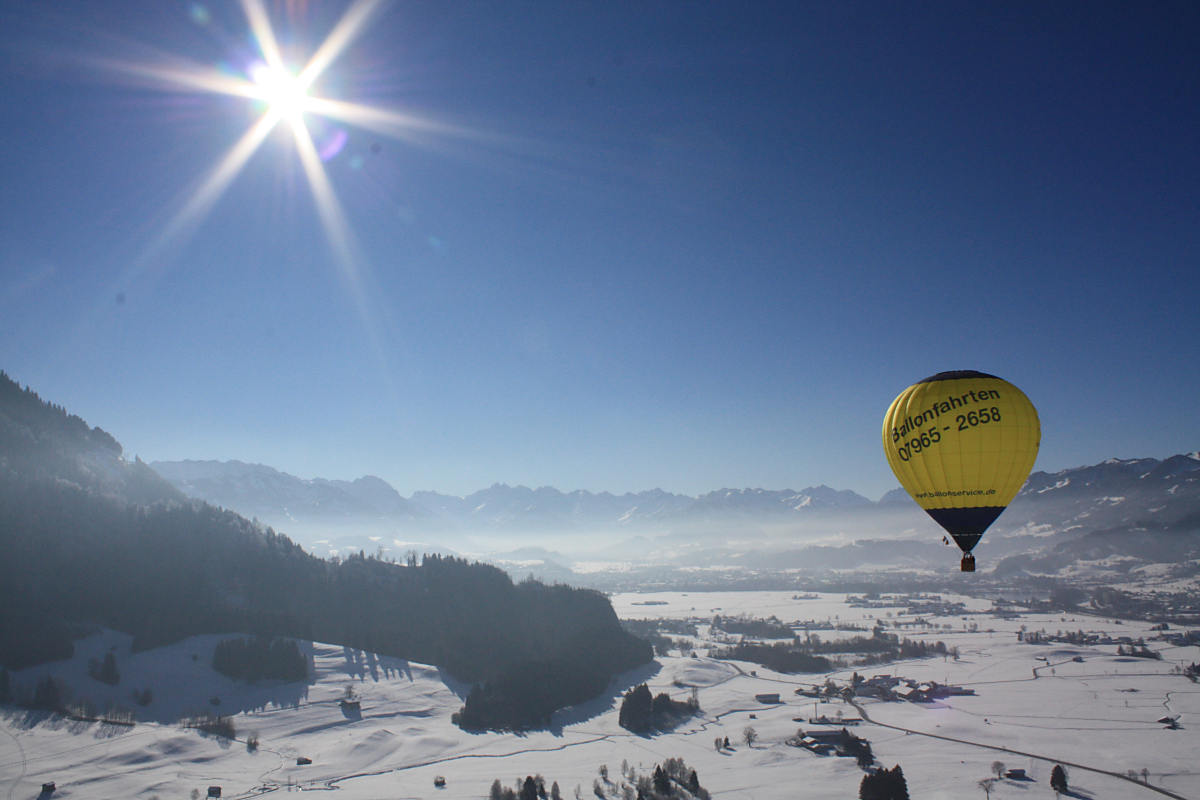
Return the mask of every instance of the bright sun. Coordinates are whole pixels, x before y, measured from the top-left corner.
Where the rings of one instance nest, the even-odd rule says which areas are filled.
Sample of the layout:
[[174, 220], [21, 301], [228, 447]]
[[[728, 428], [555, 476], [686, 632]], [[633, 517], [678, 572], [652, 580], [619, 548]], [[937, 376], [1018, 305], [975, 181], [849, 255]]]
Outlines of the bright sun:
[[250, 69], [250, 76], [257, 88], [256, 95], [267, 104], [270, 111], [276, 113], [280, 118], [295, 122], [305, 110], [309, 101], [306, 87], [297, 76], [293, 75], [285, 69], [275, 68], [265, 64], [259, 64]]
[[[148, 77], [165, 88], [209, 92], [252, 100], [264, 106], [260, 115], [199, 182], [186, 201], [163, 228], [154, 247], [161, 247], [194, 226], [216, 203], [263, 142], [280, 123], [291, 130], [295, 150], [337, 262], [349, 278], [361, 305], [366, 306], [358, 282], [351, 232], [323, 163], [341, 148], [319, 149], [305, 119], [310, 116], [329, 122], [338, 121], [394, 138], [410, 137], [418, 129], [430, 130], [442, 128], [415, 116], [328, 97], [316, 96], [314, 88], [320, 77], [356, 39], [384, 4], [384, 0], [354, 0], [300, 70], [294, 73], [285, 62], [263, 0], [239, 0], [258, 53], [248, 65], [239, 55], [233, 70], [213, 72], [209, 67], [169, 64], [113, 63], [111, 68], [142, 78]], [[346, 134], [339, 130], [344, 145]]]

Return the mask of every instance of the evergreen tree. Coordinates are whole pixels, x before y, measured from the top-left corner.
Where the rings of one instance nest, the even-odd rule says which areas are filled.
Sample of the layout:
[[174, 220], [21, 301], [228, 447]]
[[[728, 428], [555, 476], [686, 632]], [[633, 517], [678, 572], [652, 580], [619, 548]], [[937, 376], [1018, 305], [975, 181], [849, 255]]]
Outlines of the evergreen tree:
[[653, 783], [655, 792], [661, 795], [667, 795], [670, 791], [670, 779], [662, 769], [660, 765], [656, 765], [653, 777]]
[[1061, 765], [1056, 764], [1052, 771], [1050, 779], [1050, 785], [1053, 790], [1059, 793], [1068, 793], [1068, 788], [1067, 777], [1064, 769]]
[[527, 776], [522, 784], [519, 796], [519, 800], [538, 800], [537, 786], [533, 776]]
[[110, 652], [106, 654], [97, 676], [98, 680], [110, 685], [114, 685], [118, 684], [120, 679], [116, 664], [115, 656]]
[[874, 771], [864, 775], [860, 783], [859, 794], [858, 793], [859, 800], [885, 800], [885, 796], [879, 784], [878, 771]]
[[10, 678], [7, 668], [0, 667], [0, 704], [6, 704], [11, 702], [12, 698]]
[[891, 800], [910, 800], [906, 780], [901, 769], [900, 765], [896, 764], [891, 771]]
[[857, 739], [858, 745], [857, 753], [856, 757], [858, 765], [863, 768], [871, 766], [874, 762], [873, 753], [869, 742], [863, 739]]
[[34, 708], [55, 711], [62, 707], [62, 693], [58, 684], [52, 677], [47, 676], [36, 685], [33, 704]]
[[633, 732], [646, 732], [652, 729], [654, 724], [653, 715], [653, 699], [647, 684], [644, 683], [627, 692], [624, 696], [619, 714], [619, 725]]

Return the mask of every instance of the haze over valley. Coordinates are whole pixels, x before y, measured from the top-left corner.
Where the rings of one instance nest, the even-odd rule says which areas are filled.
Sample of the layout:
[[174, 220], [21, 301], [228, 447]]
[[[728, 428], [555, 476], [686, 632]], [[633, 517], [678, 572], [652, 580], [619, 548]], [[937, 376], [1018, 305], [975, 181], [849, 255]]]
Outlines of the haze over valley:
[[[941, 575], [954, 552], [938, 542], [941, 531], [899, 487], [874, 502], [852, 491], [819, 486], [799, 490], [721, 489], [694, 498], [657, 490], [621, 495], [497, 484], [462, 498], [426, 491], [404, 498], [381, 479], [368, 476], [353, 481], [303, 480], [260, 464], [185, 461], [150, 464], [180, 492], [258, 520], [288, 534], [314, 554], [343, 556], [360, 551], [401, 559], [410, 551], [466, 554], [504, 565], [519, 577], [530, 573], [548, 578], [612, 586], [643, 573], [653, 584], [767, 580], [782, 580], [787, 574], [829, 578], [841, 574], [895, 579], [899, 573]], [[1035, 472], [977, 549], [985, 571], [1007, 582], [1030, 576], [1070, 576], [1077, 580], [1170, 582], [1195, 575], [1197, 508], [1200, 503], [1200, 455], [1194, 452], [1160, 458], [1126, 458], [1052, 473]], [[663, 572], [662, 568], [683, 568], [682, 573]]]

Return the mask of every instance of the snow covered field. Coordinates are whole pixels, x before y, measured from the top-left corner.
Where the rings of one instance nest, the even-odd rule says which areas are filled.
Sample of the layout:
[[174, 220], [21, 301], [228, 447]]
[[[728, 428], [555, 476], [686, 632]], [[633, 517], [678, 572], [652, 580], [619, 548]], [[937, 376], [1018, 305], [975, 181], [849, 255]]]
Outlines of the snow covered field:
[[[450, 723], [467, 689], [431, 667], [327, 645], [311, 644], [312, 683], [249, 686], [228, 680], [208, 668], [217, 637], [197, 637], [160, 650], [130, 655], [127, 637], [106, 632], [78, 643], [75, 660], [12, 673], [15, 689], [29, 692], [45, 674], [54, 674], [100, 707], [112, 700], [138, 714], [136, 726], [90, 723], [6, 707], [0, 720], [0, 797], [37, 798], [42, 782], [56, 781], [55, 797], [186, 797], [220, 784], [224, 798], [250, 797], [274, 791], [337, 789], [342, 798], [483, 798], [496, 777], [506, 786], [531, 773], [559, 783], [564, 798], [591, 797], [601, 764], [615, 780], [624, 762], [643, 773], [670, 756], [683, 758], [715, 798], [856, 798], [862, 772], [851, 759], [817, 755], [784, 743], [811, 714], [858, 716], [857, 708], [841, 700], [819, 702], [793, 692], [831, 678], [844, 686], [853, 670], [822, 675], [784, 675], [747, 663], [710, 660], [705, 636], [713, 614], [872, 626], [877, 619], [905, 638], [945, 641], [960, 657], [911, 660], [858, 670], [865, 677], [881, 674], [966, 686], [977, 693], [923, 704], [860, 699], [869, 720], [853, 731], [869, 740], [880, 765], [901, 764], [913, 799], [983, 797], [977, 781], [990, 776], [993, 761], [1026, 770], [1032, 781], [1001, 780], [991, 791], [992, 798], [1054, 797], [1047, 783], [1054, 762], [1067, 763], [1072, 791], [1093, 798], [1162, 797], [1153, 787], [1200, 799], [1196, 753], [1200, 751], [1200, 687], [1172, 671], [1200, 659], [1200, 649], [1151, 641], [1150, 624], [1074, 615], [1024, 614], [1012, 620], [990, 615], [990, 602], [945, 596], [965, 604], [969, 613], [915, 618], [904, 615], [903, 606], [851, 608], [843, 595], [804, 596], [786, 592], [622, 594], [611, 599], [622, 618], [696, 618], [701, 624], [695, 659], [686, 650], [629, 675], [606, 696], [558, 714], [553, 730], [523, 734], [467, 734]], [[696, 689], [703, 713], [670, 734], [636, 737], [616, 724], [621, 691], [643, 681], [680, 699]], [[1116, 655], [1117, 645], [1027, 644], [1016, 640], [1023, 625], [1027, 631], [1080, 631], [1147, 639], [1162, 661]], [[183, 713], [206, 711], [232, 715], [238, 741], [203, 735], [174, 722]], [[111, 688], [86, 676], [87, 659], [115, 653], [122, 682]], [[1151, 787], [1103, 773], [1146, 770]], [[131, 702], [133, 689], [152, 688], [154, 701], [144, 709]], [[358, 711], [340, 705], [348, 685], [361, 703]], [[778, 691], [782, 704], [759, 704], [754, 695]], [[1155, 720], [1177, 714], [1182, 729], [1170, 730]], [[742, 742], [747, 725], [760, 734], [753, 748]], [[734, 748], [718, 753], [712, 742], [727, 736]], [[254, 753], [245, 744], [250, 734], [260, 739]]]

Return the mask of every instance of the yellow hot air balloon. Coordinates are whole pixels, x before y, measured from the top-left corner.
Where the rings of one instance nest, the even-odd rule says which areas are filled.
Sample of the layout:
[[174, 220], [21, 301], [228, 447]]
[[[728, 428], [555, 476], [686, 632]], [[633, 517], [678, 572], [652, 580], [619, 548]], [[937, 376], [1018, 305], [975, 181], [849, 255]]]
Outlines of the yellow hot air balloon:
[[930, 516], [949, 533], [963, 551], [962, 571], [975, 571], [975, 561], [971, 552], [989, 525], [998, 517], [1024, 484], [1035, 462], [1040, 442], [1040, 423], [1035, 408], [1023, 392], [1003, 379], [976, 371], [953, 371], [936, 374], [905, 389], [892, 403], [885, 416], [882, 433], [887, 461], [903, 487]]

